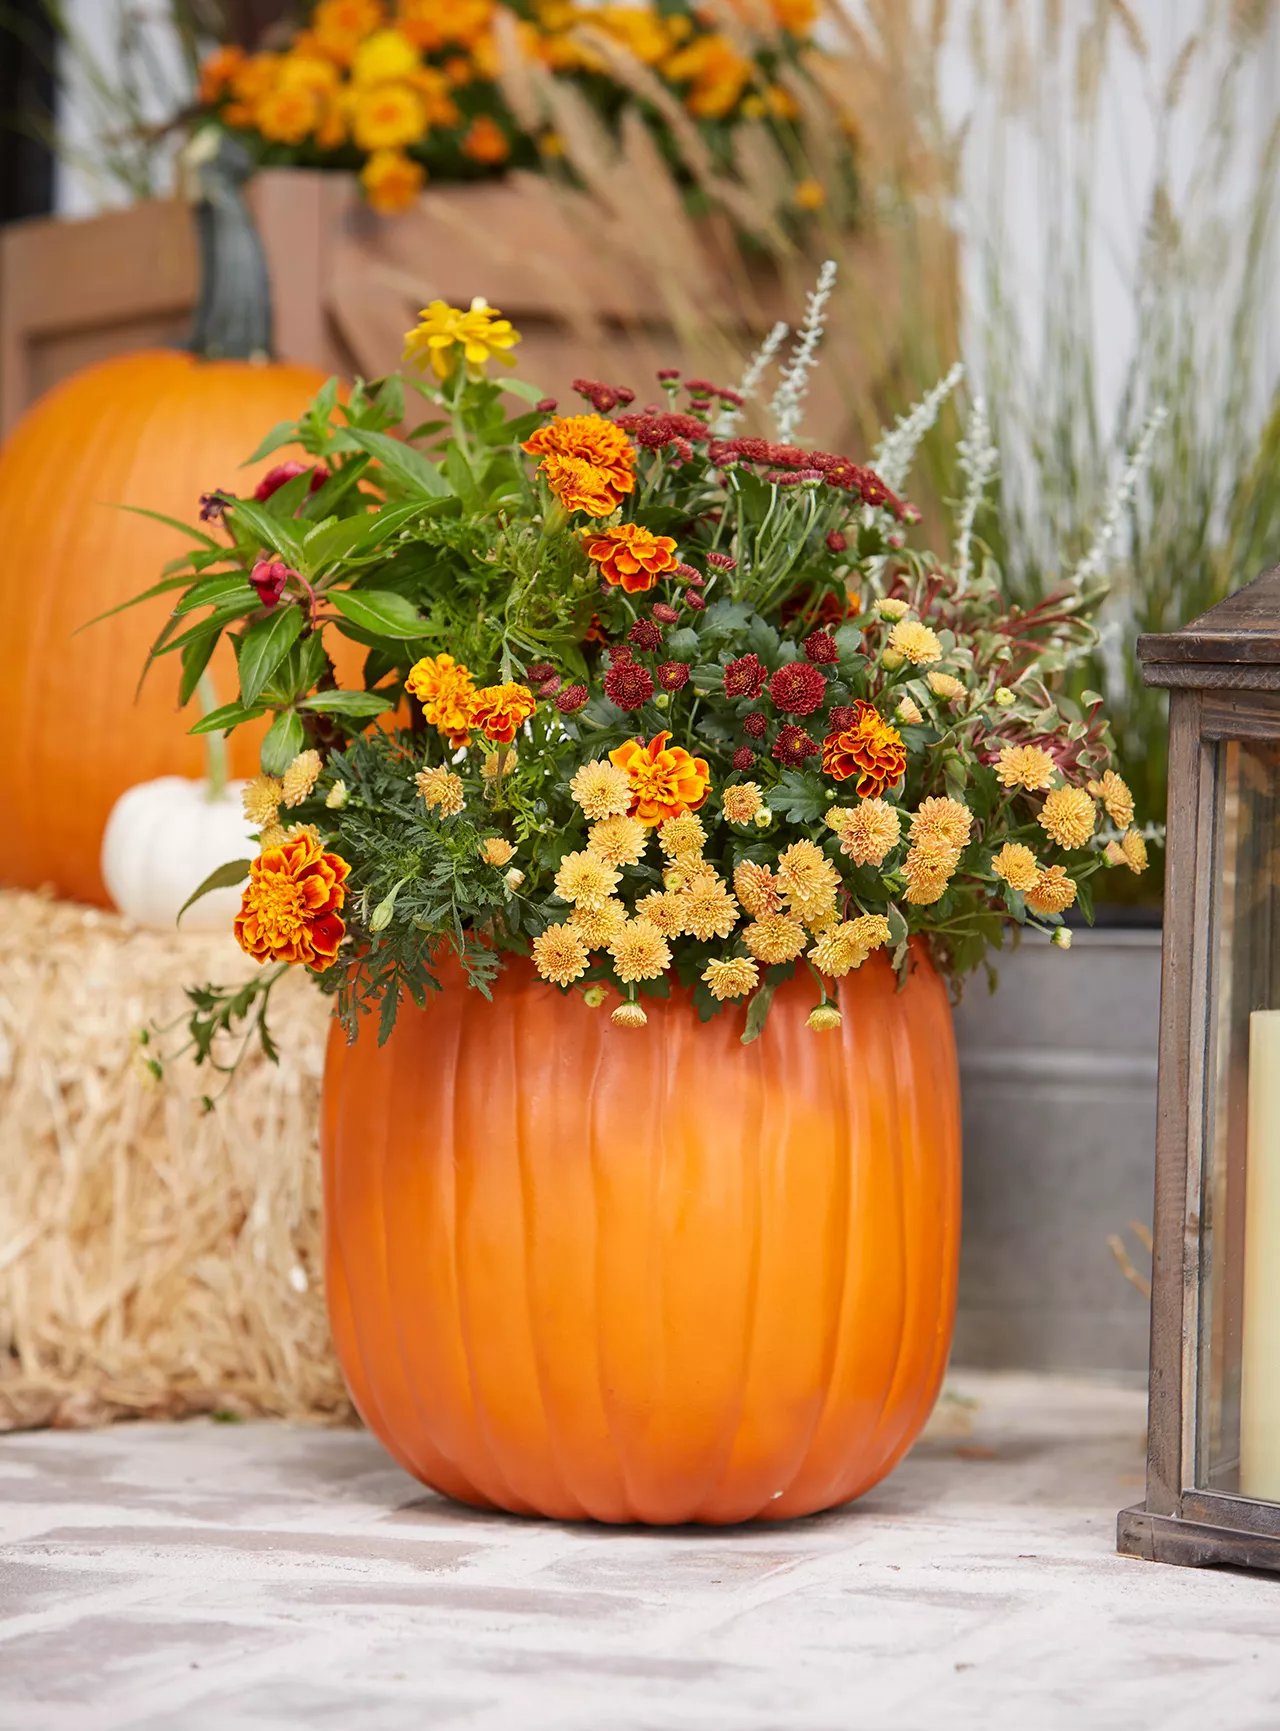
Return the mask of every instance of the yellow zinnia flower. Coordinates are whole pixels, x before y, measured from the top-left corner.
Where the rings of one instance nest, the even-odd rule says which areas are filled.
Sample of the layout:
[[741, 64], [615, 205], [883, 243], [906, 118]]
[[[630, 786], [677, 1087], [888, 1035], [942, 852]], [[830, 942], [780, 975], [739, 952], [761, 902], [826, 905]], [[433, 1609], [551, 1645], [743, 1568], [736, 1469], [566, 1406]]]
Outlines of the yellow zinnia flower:
[[506, 365], [515, 365], [515, 358], [506, 352], [522, 339], [510, 323], [481, 297], [474, 297], [468, 311], [457, 310], [441, 300], [432, 301], [420, 314], [420, 324], [406, 335], [403, 356], [406, 362], [421, 368], [429, 360], [437, 376], [443, 380], [452, 375], [457, 359], [455, 349], [461, 348], [470, 377], [481, 377], [490, 358], [496, 358]]

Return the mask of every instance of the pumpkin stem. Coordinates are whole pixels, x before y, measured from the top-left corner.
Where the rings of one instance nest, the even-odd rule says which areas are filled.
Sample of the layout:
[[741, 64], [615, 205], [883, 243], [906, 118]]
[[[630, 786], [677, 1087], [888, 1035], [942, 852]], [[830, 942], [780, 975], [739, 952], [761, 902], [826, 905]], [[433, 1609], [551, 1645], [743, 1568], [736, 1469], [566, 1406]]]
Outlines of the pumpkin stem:
[[[227, 780], [227, 749], [225, 735], [216, 732], [202, 734], [205, 750], [210, 803], [219, 801], [225, 792]], [[197, 693], [202, 715], [207, 716], [218, 707], [216, 692], [210, 675], [206, 672], [200, 676], [197, 687]]]
[[188, 349], [201, 358], [265, 361], [272, 357], [272, 314], [269, 276], [262, 244], [241, 189], [256, 167], [246, 148], [213, 125], [198, 130], [180, 156], [180, 186], [193, 207], [200, 258], [200, 287]]

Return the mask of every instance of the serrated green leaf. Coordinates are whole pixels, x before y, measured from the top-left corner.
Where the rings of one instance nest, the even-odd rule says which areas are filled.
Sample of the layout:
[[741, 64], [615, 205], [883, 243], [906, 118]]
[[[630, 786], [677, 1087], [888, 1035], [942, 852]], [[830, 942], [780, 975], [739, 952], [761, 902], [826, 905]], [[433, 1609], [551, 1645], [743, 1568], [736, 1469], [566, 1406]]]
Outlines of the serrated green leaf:
[[285, 657], [293, 643], [302, 631], [304, 622], [301, 609], [297, 605], [276, 606], [264, 619], [251, 626], [242, 639], [239, 651], [239, 674], [242, 702], [247, 705], [253, 704]]
[[315, 713], [355, 717], [371, 717], [394, 707], [391, 699], [371, 691], [333, 690], [320, 692], [302, 700], [299, 706]]
[[266, 713], [265, 708], [258, 706], [246, 706], [238, 702], [231, 702], [211, 711], [188, 729], [191, 734], [199, 734], [230, 731], [234, 727], [255, 719]]
[[205, 895], [220, 888], [231, 887], [243, 881], [248, 875], [252, 861], [247, 858], [226, 863], [213, 871], [184, 902], [175, 919], [175, 924], [179, 923], [186, 910]]
[[372, 634], [410, 641], [423, 635], [429, 624], [406, 598], [392, 591], [366, 590], [330, 590], [325, 599], [357, 627]]
[[290, 709], [277, 716], [262, 743], [260, 759], [263, 774], [281, 776], [302, 749], [305, 737], [302, 720]]
[[387, 434], [361, 429], [351, 434], [358, 446], [378, 461], [389, 475], [404, 489], [421, 496], [438, 497], [448, 495], [449, 489], [439, 470], [422, 453]]

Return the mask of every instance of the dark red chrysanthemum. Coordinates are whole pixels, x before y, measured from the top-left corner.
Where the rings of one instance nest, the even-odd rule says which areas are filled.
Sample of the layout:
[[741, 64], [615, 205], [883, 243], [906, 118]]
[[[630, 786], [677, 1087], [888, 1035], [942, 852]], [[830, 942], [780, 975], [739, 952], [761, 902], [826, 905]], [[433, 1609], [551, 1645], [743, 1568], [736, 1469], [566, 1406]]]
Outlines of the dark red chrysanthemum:
[[843, 732], [852, 726], [858, 714], [856, 707], [849, 705], [837, 705], [832, 708], [829, 715], [829, 720], [831, 731], [836, 732]]
[[784, 664], [772, 676], [769, 687], [771, 697], [777, 708], [785, 713], [808, 715], [820, 708], [825, 700], [826, 679], [819, 669], [808, 662], [799, 661]]
[[628, 661], [614, 664], [604, 677], [604, 688], [607, 696], [619, 708], [627, 711], [640, 709], [654, 694], [654, 683], [648, 672], [635, 662]]
[[804, 654], [809, 662], [822, 665], [836, 663], [839, 659], [839, 651], [831, 634], [824, 629], [817, 629], [804, 640], [803, 647]]
[[750, 736], [757, 738], [763, 737], [768, 728], [768, 717], [763, 713], [756, 710], [747, 714], [743, 719], [744, 731]]
[[691, 586], [686, 592], [685, 599], [688, 606], [696, 611], [705, 610], [706, 604], [705, 599]]
[[657, 371], [656, 376], [658, 380], [664, 382], [678, 380], [680, 377], [680, 369], [676, 368], [664, 368]]
[[659, 665], [657, 672], [658, 681], [667, 692], [677, 692], [687, 684], [690, 673], [689, 665], [674, 661], [669, 661]]
[[602, 382], [585, 378], [576, 378], [571, 382], [574, 392], [588, 400], [597, 413], [606, 414], [615, 407], [619, 399], [616, 389]]
[[686, 381], [686, 388], [689, 392], [702, 395], [716, 392], [716, 386], [709, 381], [699, 378], [693, 378]]
[[678, 610], [666, 603], [658, 602], [651, 609], [653, 619], [665, 624], [674, 624], [678, 622], [679, 616]]
[[652, 621], [643, 619], [637, 621], [628, 632], [628, 641], [643, 651], [652, 652], [661, 646], [663, 635], [660, 626]]
[[831, 553], [838, 554], [847, 550], [848, 542], [846, 535], [838, 529], [833, 529], [826, 535], [826, 544]]
[[588, 700], [588, 692], [586, 687], [580, 684], [573, 684], [562, 690], [555, 699], [556, 708], [562, 713], [572, 714], [584, 707]]
[[728, 387], [721, 386], [716, 388], [716, 394], [721, 402], [740, 409], [744, 407], [746, 399], [740, 392]]
[[706, 578], [693, 567], [685, 562], [681, 562], [675, 566], [672, 574], [681, 578], [684, 582], [697, 586], [702, 586]]
[[755, 753], [747, 747], [740, 747], [733, 753], [732, 766], [734, 770], [746, 770], [751, 768], [756, 760]]
[[756, 655], [752, 653], [727, 662], [724, 673], [724, 687], [726, 696], [732, 698], [745, 697], [755, 700], [763, 689], [768, 677], [767, 670]]
[[703, 422], [690, 415], [674, 412], [656, 411], [618, 416], [614, 424], [629, 434], [643, 447], [657, 449], [680, 441], [705, 440], [709, 431]]
[[818, 754], [819, 745], [804, 729], [792, 724], [786, 724], [780, 730], [772, 751], [774, 758], [785, 766], [798, 767], [807, 759]]
[[563, 681], [560, 675], [553, 673], [547, 678], [537, 683], [534, 689], [538, 696], [547, 697], [553, 697], [560, 691]]
[[624, 662], [632, 661], [634, 657], [632, 649], [624, 643], [606, 645], [606, 650], [611, 666]]
[[525, 679], [530, 685], [534, 685], [555, 675], [557, 670], [553, 664], [546, 662], [539, 662], [530, 665], [526, 670]]

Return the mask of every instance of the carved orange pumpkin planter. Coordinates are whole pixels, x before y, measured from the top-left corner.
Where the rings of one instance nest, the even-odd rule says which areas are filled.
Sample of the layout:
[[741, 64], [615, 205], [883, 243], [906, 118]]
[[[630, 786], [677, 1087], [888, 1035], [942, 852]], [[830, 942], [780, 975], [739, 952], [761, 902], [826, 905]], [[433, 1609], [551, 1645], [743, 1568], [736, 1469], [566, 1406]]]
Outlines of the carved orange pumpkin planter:
[[778, 989], [763, 1038], [743, 1048], [741, 1009], [700, 1025], [687, 994], [645, 1001], [649, 1026], [633, 1033], [537, 980], [527, 963], [510, 961], [488, 1002], [452, 972], [424, 1012], [406, 1005], [385, 1048], [367, 1026], [351, 1048], [335, 1026], [327, 1063], [324, 1114], [328, 1304], [339, 1356], [360, 1414], [400, 1463], [430, 1486], [467, 1503], [547, 1516], [665, 1524], [798, 1516], [854, 1498], [889, 1472], [918, 1434], [935, 1400], [950, 1346], [958, 1253], [960, 1118], [951, 1014], [945, 987], [918, 945], [902, 992], [882, 952], [840, 983], [841, 1030], [817, 1035], [803, 1026], [814, 997], [807, 981]]

